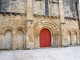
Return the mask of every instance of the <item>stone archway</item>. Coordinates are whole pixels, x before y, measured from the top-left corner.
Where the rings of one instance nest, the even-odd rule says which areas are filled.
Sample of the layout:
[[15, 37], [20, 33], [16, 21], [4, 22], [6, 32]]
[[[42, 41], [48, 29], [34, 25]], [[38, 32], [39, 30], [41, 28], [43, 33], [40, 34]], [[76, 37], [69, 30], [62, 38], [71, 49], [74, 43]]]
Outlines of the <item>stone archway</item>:
[[19, 27], [16, 29], [16, 49], [21, 49], [19, 50], [26, 49], [26, 32], [25, 28]]
[[[50, 21], [43, 21], [41, 22], [40, 22], [36, 24], [35, 23], [34, 30], [34, 34], [35, 38], [34, 36], [35, 40], [35, 43], [34, 41], [35, 45], [35, 48], [40, 48], [40, 41], [39, 37], [40, 35], [40, 31], [45, 28], [49, 30], [51, 34], [51, 47], [57, 47], [61, 45], [58, 45], [58, 41], [62, 39], [60, 39], [59, 40], [58, 35], [59, 29], [58, 27], [54, 22]], [[61, 43], [60, 41], [59, 44]], [[56, 44], [53, 44], [54, 43]]]

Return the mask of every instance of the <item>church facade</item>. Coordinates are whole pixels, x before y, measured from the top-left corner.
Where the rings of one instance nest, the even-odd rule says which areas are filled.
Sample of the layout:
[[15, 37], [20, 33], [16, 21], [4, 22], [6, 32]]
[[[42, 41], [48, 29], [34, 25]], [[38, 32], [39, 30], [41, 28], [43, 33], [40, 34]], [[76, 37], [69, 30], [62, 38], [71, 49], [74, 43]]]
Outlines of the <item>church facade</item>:
[[9, 49], [34, 49], [38, 48], [53, 47], [51, 48], [60, 47], [71, 46], [80, 45], [80, 41], [79, 36], [80, 36], [79, 31], [79, 22], [78, 5], [77, 7], [79, 0], [10, 0], [12, 1], [8, 0], [0, 0], [0, 50]]

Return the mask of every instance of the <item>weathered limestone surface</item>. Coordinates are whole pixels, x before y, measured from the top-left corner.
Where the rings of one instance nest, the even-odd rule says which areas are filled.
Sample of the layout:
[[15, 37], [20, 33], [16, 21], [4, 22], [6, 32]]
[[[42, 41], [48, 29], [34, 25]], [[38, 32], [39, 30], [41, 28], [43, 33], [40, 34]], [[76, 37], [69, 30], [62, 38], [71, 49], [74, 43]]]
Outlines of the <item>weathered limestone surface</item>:
[[[45, 15], [45, 0], [0, 0], [1, 1], [2, 1], [0, 6], [1, 10], [0, 17], [0, 49], [28, 49], [41, 48], [40, 43], [40, 31], [45, 28], [49, 30], [50, 31], [51, 43], [50, 41], [51, 47], [55, 48], [54, 47], [68, 46], [73, 45], [71, 46], [78, 45], [80, 44], [79, 34], [80, 36], [79, 31], [79, 26], [78, 22], [79, 23], [77, 18], [76, 5], [75, 7], [73, 3], [76, 1], [70, 2], [73, 0], [48, 0], [48, 6], [49, 4], [48, 9], [50, 10], [46, 10], [49, 12], [49, 15]], [[73, 5], [74, 8], [72, 9], [71, 9]], [[9, 12], [7, 13], [2, 13], [4, 12]], [[71, 17], [69, 18], [64, 18], [66, 17]], [[68, 13], [66, 12], [69, 11]], [[71, 3], [72, 5], [70, 5]], [[10, 13], [11, 12], [13, 13]]]
[[63, 0], [64, 2], [64, 7], [65, 17], [68, 17], [77, 18], [77, 14], [76, 11], [77, 13], [76, 3], [79, 3], [79, 0]]
[[[27, 42], [26, 47], [27, 45], [26, 49], [33, 49], [34, 47], [34, 27], [33, 14], [33, 0], [27, 0], [27, 23], [26, 21], [27, 28], [26, 39], [27, 37]], [[32, 3], [32, 4], [31, 5], [31, 3]]]
[[[0, 49], [5, 49], [9, 49], [7, 48], [7, 45], [11, 46], [11, 48], [8, 48], [11, 49], [19, 49], [18, 44], [20, 45], [22, 43], [18, 42], [20, 39], [24, 40], [23, 42], [25, 42], [25, 39], [24, 41], [25, 37], [23, 38], [23, 35], [22, 38], [21, 37], [21, 36], [19, 38], [20, 33], [19, 35], [17, 35], [19, 31], [23, 31], [22, 32], [24, 35], [25, 36], [26, 30], [26, 16], [25, 15], [19, 16], [21, 15], [14, 16], [16, 15], [7, 15], [6, 13], [5, 17], [3, 14], [0, 14], [0, 38], [1, 36], [0, 41]], [[7, 32], [10, 31], [10, 34], [7, 35]], [[8, 39], [7, 41], [5, 40]], [[11, 34], [12, 34], [12, 35], [11, 36]], [[9, 44], [10, 42], [10, 45]]]
[[58, 0], [52, 0], [54, 1], [50, 1], [50, 5], [51, 13], [50, 11], [51, 15], [51, 16], [55, 16], [59, 17], [59, 6], [58, 2], [59, 4]]
[[34, 14], [45, 15], [45, 7], [44, 4], [45, 6], [44, 0], [39, 1], [33, 0], [33, 12]]
[[27, 0], [1, 0], [1, 12], [9, 12], [22, 13], [26, 13], [26, 7], [27, 5], [26, 4]]
[[[65, 40], [62, 41], [64, 46], [69, 45], [67, 46], [71, 45], [75, 45], [80, 43], [79, 38], [79, 30], [78, 21], [77, 20], [73, 21], [72, 19], [65, 19], [66, 24], [64, 26], [64, 30], [65, 28], [64, 32], [65, 36], [64, 35]], [[73, 24], [74, 24], [74, 25], [73, 26]], [[76, 40], [76, 41], [75, 42], [75, 40]]]

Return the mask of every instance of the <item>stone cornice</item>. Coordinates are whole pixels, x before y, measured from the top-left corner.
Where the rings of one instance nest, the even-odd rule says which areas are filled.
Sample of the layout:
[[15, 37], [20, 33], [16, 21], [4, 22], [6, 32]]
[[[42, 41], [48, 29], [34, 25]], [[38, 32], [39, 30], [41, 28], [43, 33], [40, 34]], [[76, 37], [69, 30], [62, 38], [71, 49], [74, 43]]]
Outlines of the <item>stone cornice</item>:
[[52, 16], [42, 15], [34, 14], [33, 16], [37, 17], [41, 17], [50, 18], [56, 18], [57, 19], [61, 17], [57, 16]]
[[22, 13], [10, 12], [0, 12], [1, 15], [2, 13], [5, 17], [5, 15], [10, 15], [8, 16], [12, 15], [16, 15], [14, 16], [20, 15], [20, 16], [24, 15], [28, 16], [27, 15], [26, 13]]
[[72, 20], [78, 20], [78, 18], [69, 17], [65, 17], [66, 21], [67, 19]]

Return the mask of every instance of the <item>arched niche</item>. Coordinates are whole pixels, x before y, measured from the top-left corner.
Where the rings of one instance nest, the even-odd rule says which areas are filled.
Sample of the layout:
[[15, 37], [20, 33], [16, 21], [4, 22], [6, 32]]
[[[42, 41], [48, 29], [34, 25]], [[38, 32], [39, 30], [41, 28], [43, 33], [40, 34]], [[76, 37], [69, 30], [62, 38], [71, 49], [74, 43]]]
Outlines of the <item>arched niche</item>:
[[20, 28], [17, 32], [17, 49], [24, 49], [24, 33]]
[[72, 45], [71, 37], [71, 33], [72, 32], [68, 31], [67, 39], [68, 43], [68, 45]]
[[75, 30], [73, 33], [73, 45], [76, 45], [77, 41], [77, 32]]
[[12, 31], [11, 30], [7, 30], [5, 33], [5, 49], [12, 49], [12, 39], [13, 39], [12, 35]]

